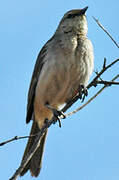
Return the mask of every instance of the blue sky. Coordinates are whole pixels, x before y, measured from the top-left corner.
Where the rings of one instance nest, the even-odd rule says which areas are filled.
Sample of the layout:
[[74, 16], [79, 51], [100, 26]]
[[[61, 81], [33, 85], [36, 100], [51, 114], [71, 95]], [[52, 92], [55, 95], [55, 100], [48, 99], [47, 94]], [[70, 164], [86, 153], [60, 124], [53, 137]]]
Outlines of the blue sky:
[[[12, 0], [5, 0], [0, 2], [0, 70], [0, 123], [0, 141], [3, 141], [16, 135], [20, 136], [29, 134], [30, 130], [31, 124], [27, 125], [25, 123], [27, 96], [30, 81], [37, 55], [43, 45], [53, 34], [61, 18], [66, 11], [76, 8], [82, 8], [88, 5], [89, 7], [87, 14], [89, 31], [88, 32], [88, 36], [93, 42], [95, 54], [95, 70], [99, 70], [102, 66], [104, 57], [107, 57], [107, 63], [109, 63], [115, 59], [119, 58], [119, 50], [102, 30], [94, 21], [92, 15], [99, 19], [102, 24], [106, 27], [119, 44], [119, 27], [118, 12], [119, 2], [118, 0], [112, 1], [105, 0], [95, 1], [87, 0], [61, 1], [40, 1], [36, 0], [34, 1], [22, 0], [18, 1]], [[41, 173], [37, 179], [46, 180], [53, 179], [74, 180], [72, 179], [87, 180], [119, 180], [119, 119], [118, 115], [119, 105], [119, 99], [118, 94], [119, 90], [119, 86], [114, 86], [107, 89], [89, 105], [81, 111], [74, 115], [62, 121], [62, 128], [60, 129], [57, 124], [52, 126], [49, 130], [44, 156], [43, 165]], [[27, 140], [18, 140], [20, 141], [13, 142], [4, 146], [0, 147], [0, 179], [6, 180], [10, 178], [18, 167], [20, 163]], [[109, 80], [117, 74], [119, 73], [119, 64], [117, 64], [102, 77], [106, 80]], [[21, 180], [30, 180], [36, 178], [31, 178], [30, 173], [27, 173]], [[70, 109], [72, 110], [81, 105], [80, 100]], [[95, 93], [96, 89], [89, 90], [89, 97]], [[92, 79], [95, 74], [93, 73]]]

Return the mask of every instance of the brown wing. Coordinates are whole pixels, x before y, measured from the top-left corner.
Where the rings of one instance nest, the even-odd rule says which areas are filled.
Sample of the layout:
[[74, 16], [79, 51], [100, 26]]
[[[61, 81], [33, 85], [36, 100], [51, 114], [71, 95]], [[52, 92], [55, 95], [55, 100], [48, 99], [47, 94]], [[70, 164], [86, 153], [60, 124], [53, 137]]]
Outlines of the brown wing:
[[44, 61], [43, 60], [47, 52], [47, 48], [46, 48], [48, 41], [46, 44], [41, 50], [37, 58], [36, 62], [32, 76], [29, 90], [28, 95], [27, 111], [26, 119], [26, 123], [29, 123], [32, 118], [32, 117], [34, 110], [34, 102], [35, 92], [39, 76], [44, 63]]

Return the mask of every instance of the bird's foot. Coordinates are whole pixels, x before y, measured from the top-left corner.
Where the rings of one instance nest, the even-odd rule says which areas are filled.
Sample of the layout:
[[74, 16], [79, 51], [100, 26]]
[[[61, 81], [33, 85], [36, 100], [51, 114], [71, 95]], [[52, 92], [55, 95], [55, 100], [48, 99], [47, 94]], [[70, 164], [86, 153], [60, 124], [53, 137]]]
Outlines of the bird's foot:
[[87, 88], [83, 85], [79, 85], [78, 91], [79, 95], [79, 98], [83, 101], [81, 101], [82, 103], [87, 95], [88, 97], [88, 92]]
[[59, 127], [61, 127], [61, 122], [60, 118], [61, 118], [65, 119], [66, 117], [64, 113], [63, 112], [56, 109], [48, 104], [45, 104], [46, 107], [51, 110], [54, 116], [54, 125], [58, 120], [59, 124]]

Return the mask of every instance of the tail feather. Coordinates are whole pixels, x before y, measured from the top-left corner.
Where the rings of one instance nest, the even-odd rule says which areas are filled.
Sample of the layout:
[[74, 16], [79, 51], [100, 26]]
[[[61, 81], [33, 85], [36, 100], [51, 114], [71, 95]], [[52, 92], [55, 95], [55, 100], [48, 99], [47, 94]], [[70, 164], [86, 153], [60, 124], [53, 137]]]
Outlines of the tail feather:
[[[29, 169], [30, 171], [32, 176], [33, 176], [37, 177], [39, 175], [41, 168], [42, 163], [42, 159], [44, 148], [45, 141], [47, 133], [47, 131], [40, 140], [40, 144], [37, 150], [34, 154], [30, 161], [27, 164], [20, 174], [20, 176], [23, 176]], [[23, 161], [26, 156], [33, 145], [34, 142], [36, 137], [34, 136], [35, 137], [30, 137], [27, 144], [22, 160]], [[36, 122], [34, 120], [31, 130], [30, 135], [37, 134], [39, 132], [39, 128]]]

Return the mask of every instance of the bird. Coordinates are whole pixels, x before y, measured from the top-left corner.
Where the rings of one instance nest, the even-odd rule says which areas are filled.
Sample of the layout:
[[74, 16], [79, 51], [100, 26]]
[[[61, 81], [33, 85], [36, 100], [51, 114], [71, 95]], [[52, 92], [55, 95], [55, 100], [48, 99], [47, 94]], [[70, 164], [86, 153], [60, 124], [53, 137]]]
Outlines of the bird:
[[[36, 62], [32, 76], [28, 94], [27, 109], [26, 119], [26, 123], [28, 123], [33, 119], [30, 135], [37, 134], [43, 126], [46, 120], [50, 120], [53, 116], [53, 112], [52, 109], [61, 110], [61, 106], [63, 106], [77, 94], [78, 88], [82, 85], [86, 88], [87, 85], [94, 68], [94, 54], [92, 42], [88, 39], [87, 34], [88, 29], [86, 13], [88, 6], [81, 9], [74, 9], [69, 11], [65, 13], [58, 26], [54, 34], [51, 38], [43, 47], [39, 53]], [[43, 153], [48, 129], [39, 140], [39, 146], [37, 150], [34, 154], [29, 162], [25, 166], [19, 175], [22, 176], [29, 170], [32, 176], [37, 177], [41, 170]], [[37, 136], [34, 136], [29, 138], [23, 157], [21, 162], [21, 164], [29, 152]], [[51, 109], [47, 107], [51, 107]]]

